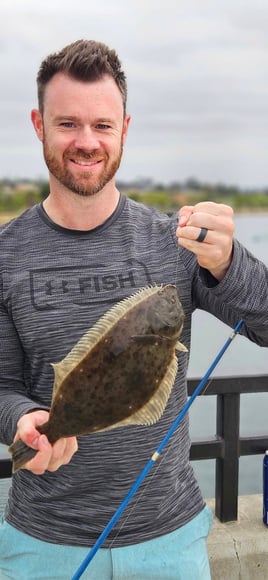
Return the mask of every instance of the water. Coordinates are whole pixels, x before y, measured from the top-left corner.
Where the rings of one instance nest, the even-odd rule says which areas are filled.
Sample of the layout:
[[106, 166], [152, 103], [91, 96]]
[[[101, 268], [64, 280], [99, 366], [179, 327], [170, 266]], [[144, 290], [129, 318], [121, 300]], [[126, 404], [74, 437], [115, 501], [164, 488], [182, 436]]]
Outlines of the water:
[[[199, 311], [194, 314], [193, 323], [192, 344], [189, 371], [189, 377], [202, 377], [229, 336], [231, 330], [225, 325], [206, 313]], [[237, 336], [215, 370], [213, 376], [268, 374], [268, 348], [260, 348], [241, 336]], [[268, 265], [268, 214], [243, 215], [235, 217], [236, 227], [236, 236], [254, 254]], [[268, 393], [262, 394], [242, 395], [241, 400], [241, 426], [240, 431], [241, 435], [266, 434], [267, 430]], [[199, 397], [194, 403], [190, 410], [190, 426], [192, 438], [214, 435], [216, 430], [216, 397]], [[262, 456], [241, 457], [240, 463], [239, 494], [245, 494], [261, 493], [262, 488]], [[205, 497], [213, 497], [215, 488], [215, 460], [210, 460], [192, 462], [204, 496]], [[7, 482], [0, 481], [0, 510], [5, 501], [7, 493]], [[0, 457], [8, 456], [7, 449], [0, 445]]]
[[[189, 371], [189, 377], [202, 377], [230, 334], [230, 329], [212, 316], [198, 310], [193, 316], [193, 327], [192, 344]], [[243, 337], [237, 336], [214, 371], [213, 376], [228, 376], [241, 375], [268, 374], [268, 348], [259, 347]], [[236, 216], [236, 237], [255, 255], [268, 265], [268, 214]], [[241, 396], [240, 423], [240, 432], [242, 436], [267, 433], [268, 392], [259, 394], [246, 394]], [[190, 409], [190, 430], [192, 438], [211, 436], [216, 433], [216, 397], [199, 397]], [[245, 494], [262, 493], [262, 455], [241, 457], [239, 468], [239, 494]], [[193, 462], [194, 469], [205, 497], [213, 497], [215, 492], [215, 460], [206, 460]]]

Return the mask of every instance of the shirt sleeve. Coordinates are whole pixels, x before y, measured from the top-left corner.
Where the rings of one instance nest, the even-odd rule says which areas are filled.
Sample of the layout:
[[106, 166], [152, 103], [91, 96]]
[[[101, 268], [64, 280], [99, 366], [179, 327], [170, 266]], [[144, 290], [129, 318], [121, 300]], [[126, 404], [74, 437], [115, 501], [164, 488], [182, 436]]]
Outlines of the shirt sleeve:
[[241, 318], [244, 323], [240, 332], [251, 340], [261, 346], [268, 347], [268, 270], [266, 265], [254, 256], [240, 243], [234, 239], [233, 260], [223, 280], [217, 283], [212, 283], [211, 276], [199, 267], [193, 290], [195, 306], [211, 313], [233, 328]]
[[17, 429], [17, 423], [20, 417], [30, 411], [41, 407], [30, 399], [24, 379], [24, 353], [18, 335], [11, 319], [2, 300], [0, 303], [0, 343], [1, 347], [0, 366], [0, 441], [8, 445], [12, 442]]

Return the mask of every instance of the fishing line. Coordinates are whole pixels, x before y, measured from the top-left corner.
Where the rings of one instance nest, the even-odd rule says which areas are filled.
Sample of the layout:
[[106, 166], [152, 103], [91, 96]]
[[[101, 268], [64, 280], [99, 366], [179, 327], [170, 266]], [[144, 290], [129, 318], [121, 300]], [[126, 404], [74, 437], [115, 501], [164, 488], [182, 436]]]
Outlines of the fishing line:
[[205, 395], [205, 394], [207, 391], [213, 380], [212, 377], [208, 382], [203, 391], [202, 392], [202, 396]]
[[[177, 252], [176, 266], [175, 273], [175, 286], [177, 286], [178, 279], [178, 275], [179, 259], [180, 253], [178, 239], [177, 240], [177, 245], [178, 243]], [[179, 213], [178, 215], [178, 217], [177, 219], [179, 224]]]
[[[168, 456], [171, 451], [172, 446], [171, 444], [167, 450], [166, 450], [165, 454], [161, 456], [159, 462], [157, 462], [156, 468], [153, 470], [151, 479], [147, 478], [147, 481], [141, 492], [139, 496], [137, 496], [136, 501], [132, 503], [132, 506], [127, 515], [119, 527], [117, 533], [113, 538], [109, 545], [110, 550], [113, 546], [115, 541], [128, 521], [130, 517], [135, 510], [142, 499], [147, 489], [157, 474], [163, 463], [163, 462], [167, 461]], [[213, 381], [212, 377], [207, 383], [202, 392], [202, 396], [204, 396]]]
[[[155, 476], [161, 465], [163, 460], [166, 459], [167, 455], [166, 453], [165, 457], [162, 457], [156, 468], [153, 472], [153, 474], [150, 480], [148, 479], [139, 496], [138, 495], [135, 502], [133, 502], [132, 506], [124, 520], [122, 522], [118, 529], [117, 533], [112, 540], [109, 545], [110, 550], [113, 546], [115, 541], [132, 514], [137, 507], [145, 493], [152, 480]], [[170, 447], [168, 451], [167, 454], [170, 450]]]
[[[119, 527], [117, 533], [109, 544], [110, 550], [113, 546], [115, 541], [132, 514], [136, 509], [138, 505], [142, 499], [147, 489], [157, 474], [163, 463], [167, 460], [168, 456], [171, 451], [172, 446], [171, 444], [166, 451], [165, 455], [160, 456], [160, 458], [154, 470], [153, 470], [150, 480], [148, 477], [140, 494], [137, 497], [135, 502], [132, 502], [132, 506], [127, 515]], [[211, 380], [209, 383], [210, 384]]]
[[[171, 449], [171, 445], [166, 452], [165, 456], [161, 458], [157, 465], [156, 469], [153, 472], [153, 474], [150, 480], [148, 479], [139, 496], [137, 496], [136, 500], [133, 504], [127, 515], [119, 527], [117, 533], [113, 538], [109, 545], [109, 548], [112, 548], [113, 545], [118, 536], [134, 511], [144, 495], [153, 478], [155, 477], [163, 462], [167, 460], [168, 455]], [[177, 288], [178, 277], [179, 257], [179, 248], [178, 246], [177, 254], [175, 270], [175, 281], [174, 283]], [[208, 386], [209, 386], [211, 381], [210, 380], [205, 390], [207, 390]]]
[[232, 331], [229, 337], [221, 349], [191, 396], [173, 423], [155, 451], [139, 475], [132, 487], [114, 514], [80, 566], [75, 573], [71, 580], [79, 580], [96, 553], [107, 537], [125, 509], [150, 470], [155, 464], [173, 434], [195, 399], [201, 392], [209, 379], [211, 374], [240, 329], [243, 324], [243, 320], [240, 320]]

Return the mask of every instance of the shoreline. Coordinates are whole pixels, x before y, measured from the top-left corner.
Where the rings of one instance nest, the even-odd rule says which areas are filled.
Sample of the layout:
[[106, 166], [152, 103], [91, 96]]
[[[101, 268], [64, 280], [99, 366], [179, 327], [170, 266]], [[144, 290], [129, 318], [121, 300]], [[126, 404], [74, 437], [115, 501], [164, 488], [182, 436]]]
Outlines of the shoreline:
[[[268, 216], [268, 210], [265, 208], [255, 208], [243, 207], [245, 208], [234, 209], [233, 207], [234, 212], [234, 216], [242, 216], [240, 215], [249, 216]], [[13, 219], [17, 217], [25, 211], [26, 210], [30, 208], [26, 207], [20, 211], [14, 212], [0, 211], [0, 225], [2, 225]], [[163, 211], [162, 209], [163, 213], [165, 213], [164, 209]], [[176, 211], [178, 210], [173, 210]]]

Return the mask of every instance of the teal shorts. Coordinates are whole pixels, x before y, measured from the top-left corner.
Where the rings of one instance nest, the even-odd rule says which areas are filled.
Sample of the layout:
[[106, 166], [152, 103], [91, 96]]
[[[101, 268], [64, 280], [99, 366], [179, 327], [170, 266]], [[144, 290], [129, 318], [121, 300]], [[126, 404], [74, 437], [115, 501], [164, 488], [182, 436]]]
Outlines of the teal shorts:
[[[130, 546], [121, 548], [99, 549], [82, 575], [80, 580], [207, 580], [211, 580], [206, 542], [212, 523], [212, 514], [210, 509], [206, 506], [198, 516], [178, 530], [155, 539]], [[0, 528], [0, 580], [70, 580], [89, 552], [87, 548], [59, 545], [41, 541], [19, 531], [4, 521]]]

